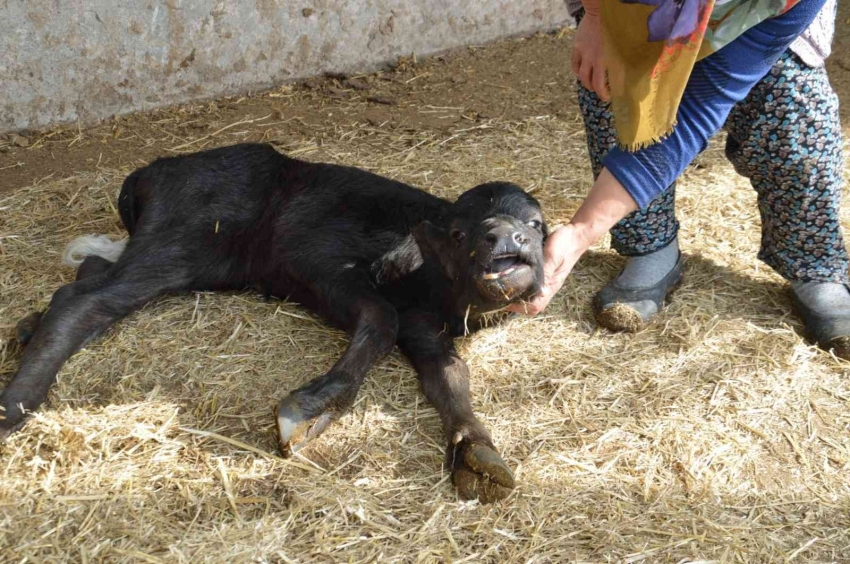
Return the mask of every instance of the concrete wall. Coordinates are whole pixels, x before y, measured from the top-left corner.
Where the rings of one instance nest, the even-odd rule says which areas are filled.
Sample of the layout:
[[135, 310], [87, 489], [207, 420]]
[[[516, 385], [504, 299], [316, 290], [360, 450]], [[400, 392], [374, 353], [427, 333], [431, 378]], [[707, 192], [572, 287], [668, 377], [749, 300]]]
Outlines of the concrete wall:
[[562, 0], [61, 0], [0, 0], [0, 133], [76, 121], [88, 123], [111, 115], [199, 99], [260, 89], [329, 71], [370, 70], [401, 55], [423, 55], [459, 46], [482, 43], [507, 36], [554, 28], [566, 21], [567, 13]]

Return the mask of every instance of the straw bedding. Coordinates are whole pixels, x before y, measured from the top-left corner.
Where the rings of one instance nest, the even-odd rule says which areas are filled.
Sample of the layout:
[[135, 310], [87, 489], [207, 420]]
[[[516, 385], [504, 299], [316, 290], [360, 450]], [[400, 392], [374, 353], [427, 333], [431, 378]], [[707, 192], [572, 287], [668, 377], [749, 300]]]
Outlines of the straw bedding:
[[[681, 242], [688, 255], [684, 283], [657, 322], [636, 335], [615, 335], [596, 328], [590, 308], [591, 297], [623, 263], [602, 241], [578, 266], [567, 285], [545, 313], [535, 318], [515, 317], [458, 342], [471, 368], [474, 406], [521, 484], [508, 500], [490, 507], [458, 500], [441, 466], [444, 444], [435, 411], [425, 404], [409, 365], [396, 353], [374, 368], [353, 409], [300, 458], [284, 461], [276, 456], [270, 408], [289, 390], [327, 369], [344, 349], [346, 339], [294, 304], [246, 294], [196, 294], [159, 299], [121, 322], [66, 363], [47, 407], [0, 449], [0, 562], [733, 562], [847, 562], [850, 558], [850, 389], [847, 364], [811, 347], [800, 337], [783, 281], [757, 262], [758, 218], [754, 194], [723, 159], [717, 142], [687, 175], [680, 188]], [[343, 116], [314, 127], [311, 139], [283, 138], [267, 127], [262, 136], [305, 158], [356, 165], [450, 197], [479, 182], [500, 178], [521, 184], [541, 200], [550, 223], [566, 222], [587, 188], [589, 175], [582, 129], [572, 104], [564, 114], [463, 120], [445, 129], [392, 128]], [[93, 233], [122, 236], [113, 201], [130, 167], [98, 167], [40, 181], [0, 197], [0, 382], [13, 375], [21, 352], [12, 339], [15, 321], [48, 301], [53, 290], [72, 279], [74, 271], [60, 264], [62, 248], [73, 237]], [[236, 125], [185, 147], [171, 137], [160, 140], [162, 154], [233, 142], [280, 117], [256, 111], [254, 123]], [[315, 92], [288, 88], [277, 95], [315, 98]], [[276, 102], [272, 92], [254, 100], [255, 106]]]

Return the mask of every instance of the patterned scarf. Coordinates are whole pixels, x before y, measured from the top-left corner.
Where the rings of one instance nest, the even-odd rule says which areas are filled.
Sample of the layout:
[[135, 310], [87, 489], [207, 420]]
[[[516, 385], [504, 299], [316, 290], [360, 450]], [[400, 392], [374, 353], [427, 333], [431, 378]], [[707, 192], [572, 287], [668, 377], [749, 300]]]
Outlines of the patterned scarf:
[[619, 143], [623, 149], [633, 151], [657, 142], [670, 133], [675, 125], [678, 107], [695, 63], [726, 45], [763, 20], [780, 15], [795, 5], [800, 0], [599, 0], [606, 62]]

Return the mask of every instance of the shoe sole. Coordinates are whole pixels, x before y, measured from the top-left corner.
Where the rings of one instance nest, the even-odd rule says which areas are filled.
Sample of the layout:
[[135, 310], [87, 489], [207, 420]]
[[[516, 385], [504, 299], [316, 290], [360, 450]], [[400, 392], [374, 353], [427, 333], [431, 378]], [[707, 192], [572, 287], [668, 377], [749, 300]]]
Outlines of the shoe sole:
[[684, 277], [680, 276], [679, 278], [670, 288], [661, 304], [660, 309], [647, 320], [644, 320], [638, 312], [624, 303], [616, 302], [602, 310], [598, 303], [598, 298], [595, 298], [594, 317], [599, 325], [609, 330], [617, 332], [635, 333], [645, 328], [657, 319], [658, 315], [667, 304], [670, 297], [681, 285]]

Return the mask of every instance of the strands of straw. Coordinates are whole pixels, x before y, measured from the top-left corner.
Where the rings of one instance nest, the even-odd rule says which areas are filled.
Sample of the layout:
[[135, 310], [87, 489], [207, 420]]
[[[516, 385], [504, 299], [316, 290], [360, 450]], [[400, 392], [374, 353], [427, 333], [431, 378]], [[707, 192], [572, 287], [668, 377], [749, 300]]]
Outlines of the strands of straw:
[[[566, 562], [694, 562], [845, 561], [850, 551], [850, 385], [845, 364], [807, 345], [799, 335], [782, 282], [757, 263], [758, 225], [754, 194], [722, 158], [722, 145], [715, 143], [679, 187], [682, 244], [688, 255], [685, 282], [656, 324], [635, 335], [613, 335], [595, 328], [589, 305], [593, 295], [623, 263], [601, 243], [581, 263], [544, 316], [515, 317], [457, 342], [471, 368], [474, 408], [518, 477], [518, 492], [494, 507], [459, 501], [442, 466], [444, 442], [436, 413], [425, 403], [409, 365], [396, 353], [373, 369], [352, 410], [291, 464], [277, 459], [270, 408], [289, 390], [328, 369], [345, 347], [346, 338], [294, 304], [280, 301], [265, 303], [253, 295], [196, 294], [159, 299], [124, 320], [66, 363], [49, 403], [24, 430], [0, 447], [0, 561], [7, 562]], [[306, 158], [357, 165], [451, 198], [477, 183], [500, 177], [534, 189], [550, 223], [566, 222], [589, 184], [586, 150], [573, 104], [569, 115], [510, 120], [492, 118], [439, 131], [383, 127], [356, 119], [357, 105], [351, 116], [314, 125], [311, 136], [294, 145], [271, 130], [263, 135]], [[11, 336], [16, 319], [46, 305], [52, 292], [74, 275], [58, 261], [66, 241], [88, 233], [122, 234], [112, 202], [130, 166], [75, 173], [0, 195], [0, 374], [12, 375], [21, 355]], [[207, 129], [217, 135], [173, 140], [162, 148], [234, 142], [241, 127], [265, 127], [268, 120], [223, 129], [226, 122]]]

